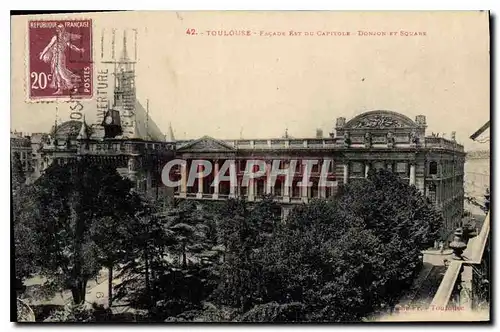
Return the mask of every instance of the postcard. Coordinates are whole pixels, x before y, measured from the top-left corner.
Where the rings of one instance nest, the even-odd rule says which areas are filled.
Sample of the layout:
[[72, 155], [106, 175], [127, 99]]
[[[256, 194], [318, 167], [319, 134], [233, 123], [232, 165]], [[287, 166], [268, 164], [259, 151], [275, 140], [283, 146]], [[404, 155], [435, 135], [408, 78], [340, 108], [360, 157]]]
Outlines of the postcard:
[[490, 14], [486, 11], [119, 11], [111, 12], [11, 15], [11, 125], [12, 261], [15, 268], [11, 276], [12, 322], [301, 323], [338, 323], [403, 321], [490, 322], [491, 288], [490, 245]]

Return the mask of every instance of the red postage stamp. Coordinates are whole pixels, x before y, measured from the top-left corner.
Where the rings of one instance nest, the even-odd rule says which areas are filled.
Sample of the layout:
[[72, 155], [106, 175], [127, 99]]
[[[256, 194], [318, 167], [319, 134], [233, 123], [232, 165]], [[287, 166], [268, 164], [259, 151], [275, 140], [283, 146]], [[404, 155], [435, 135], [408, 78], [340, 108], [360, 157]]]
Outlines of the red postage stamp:
[[33, 100], [43, 100], [59, 98], [65, 99], [78, 98], [91, 98], [93, 94], [92, 31], [92, 20], [52, 20], [50, 21], [29, 21], [29, 87], [29, 98]]

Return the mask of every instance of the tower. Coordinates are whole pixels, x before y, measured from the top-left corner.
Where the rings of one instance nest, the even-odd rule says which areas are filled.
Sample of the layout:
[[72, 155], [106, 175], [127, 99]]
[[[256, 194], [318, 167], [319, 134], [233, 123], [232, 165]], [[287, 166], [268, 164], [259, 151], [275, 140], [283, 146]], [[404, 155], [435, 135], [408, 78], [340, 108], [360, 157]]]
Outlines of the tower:
[[123, 35], [123, 49], [119, 61], [115, 62], [114, 77], [115, 75], [114, 102], [113, 106], [122, 108], [129, 113], [133, 113], [135, 106], [136, 95], [135, 76], [135, 61], [131, 61], [128, 55], [127, 44], [127, 34], [125, 29]]
[[[104, 61], [102, 62], [114, 65], [114, 79], [113, 102], [111, 108], [106, 112], [103, 120], [100, 124], [104, 129], [104, 138], [114, 138], [121, 135], [124, 138], [135, 138], [139, 137], [136, 126], [136, 102], [135, 67], [137, 50], [135, 45], [134, 55], [134, 59], [130, 59], [128, 48], [127, 31], [123, 30], [123, 46], [121, 54], [119, 58], [115, 59], [113, 51], [113, 61]], [[137, 34], [134, 39], [137, 40]]]

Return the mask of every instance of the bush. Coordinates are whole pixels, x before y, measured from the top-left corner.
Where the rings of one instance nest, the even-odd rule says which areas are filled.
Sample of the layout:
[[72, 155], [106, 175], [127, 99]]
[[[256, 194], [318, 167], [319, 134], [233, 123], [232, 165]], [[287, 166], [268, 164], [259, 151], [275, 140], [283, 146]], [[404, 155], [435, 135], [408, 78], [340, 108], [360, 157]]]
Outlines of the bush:
[[267, 304], [258, 305], [253, 308], [241, 316], [237, 321], [244, 322], [292, 322], [303, 321], [305, 318], [305, 307], [302, 303], [296, 302], [281, 304], [276, 302], [266, 303]]

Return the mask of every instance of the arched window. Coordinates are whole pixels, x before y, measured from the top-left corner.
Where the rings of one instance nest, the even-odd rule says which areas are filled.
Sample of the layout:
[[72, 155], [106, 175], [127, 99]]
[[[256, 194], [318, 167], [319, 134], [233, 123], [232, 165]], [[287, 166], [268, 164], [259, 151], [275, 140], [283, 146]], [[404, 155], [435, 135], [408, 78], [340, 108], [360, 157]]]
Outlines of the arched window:
[[432, 175], [437, 175], [437, 173], [438, 167], [437, 162], [433, 161], [431, 163], [430, 161], [429, 168], [429, 174]]

